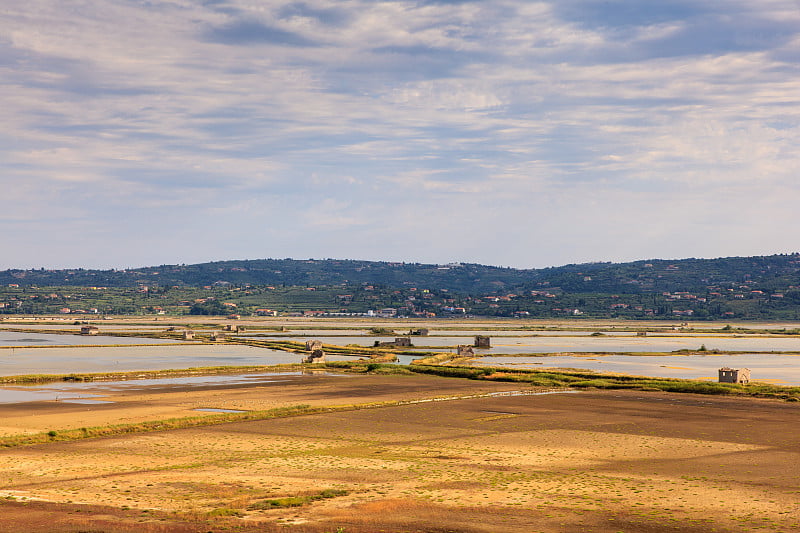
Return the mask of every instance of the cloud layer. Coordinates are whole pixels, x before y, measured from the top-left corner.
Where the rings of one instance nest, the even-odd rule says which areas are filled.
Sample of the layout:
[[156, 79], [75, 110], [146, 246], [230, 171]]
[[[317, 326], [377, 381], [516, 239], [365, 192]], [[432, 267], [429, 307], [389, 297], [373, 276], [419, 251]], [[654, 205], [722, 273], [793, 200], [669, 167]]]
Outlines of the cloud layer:
[[289, 2], [233, 0], [173, 0], [82, 2], [32, 0], [4, 8], [0, 23], [0, 175], [5, 193], [0, 225], [8, 253], [0, 267], [77, 266], [127, 266], [233, 258], [280, 257], [338, 257], [438, 262], [454, 260], [527, 267], [596, 260], [760, 254], [796, 250], [790, 236], [800, 228], [795, 213], [800, 187], [800, 5], [794, 0], [657, 2], [577, 0], [397, 1], [354, 0]]

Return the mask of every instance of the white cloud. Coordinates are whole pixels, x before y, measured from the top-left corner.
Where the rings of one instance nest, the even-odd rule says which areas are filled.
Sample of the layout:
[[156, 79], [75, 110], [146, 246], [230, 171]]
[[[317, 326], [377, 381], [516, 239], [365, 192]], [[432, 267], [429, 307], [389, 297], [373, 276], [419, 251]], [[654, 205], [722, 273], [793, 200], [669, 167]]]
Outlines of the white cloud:
[[[302, 3], [156, 1], [142, 4], [114, 0], [89, 6], [46, 0], [33, 0], [6, 7], [0, 23], [0, 120], [0, 179], [15, 201], [0, 221], [63, 220], [63, 231], [86, 231], [86, 225], [143, 216], [162, 230], [156, 238], [173, 244], [183, 216], [201, 232], [215, 233], [215, 217], [194, 217], [201, 212], [273, 225], [247, 240], [226, 243], [221, 251], [237, 257], [264, 256], [248, 248], [276, 244], [282, 255], [330, 255], [338, 244], [352, 256], [396, 253], [369, 226], [371, 220], [392, 219], [384, 237], [405, 239], [408, 232], [431, 235], [429, 246], [414, 240], [412, 260], [466, 260], [525, 265], [659, 255], [656, 244], [674, 256], [762, 253], [777, 222], [797, 230], [790, 199], [796, 200], [800, 137], [799, 12], [794, 1], [665, 3], [650, 5], [621, 0], [601, 10], [588, 0], [464, 2], [307, 1]], [[673, 221], [684, 190], [692, 193], [690, 214], [702, 209], [720, 216], [703, 218], [711, 235], [725, 235], [719, 190], [746, 220], [739, 240], [719, 238], [688, 245], [684, 237], [695, 225]], [[115, 253], [130, 258], [125, 239], [140, 239], [120, 223], [118, 247], [103, 251], [106, 264]], [[43, 246], [24, 261], [58, 262], [48, 250], [69, 254], [40, 235]], [[476, 235], [494, 242], [489, 257], [471, 245]], [[518, 245], [514, 240], [549, 242], [546, 251]], [[171, 260], [182, 262], [191, 249], [178, 245]], [[71, 209], [42, 207], [42, 200], [69, 204]], [[581, 228], [588, 223], [600, 233], [589, 236]], [[622, 229], [633, 238], [620, 248]], [[607, 211], [607, 201], [625, 216]], [[672, 222], [630, 223], [636, 219]], [[325, 231], [324, 242], [310, 234]], [[308, 223], [290, 226], [300, 216]]]

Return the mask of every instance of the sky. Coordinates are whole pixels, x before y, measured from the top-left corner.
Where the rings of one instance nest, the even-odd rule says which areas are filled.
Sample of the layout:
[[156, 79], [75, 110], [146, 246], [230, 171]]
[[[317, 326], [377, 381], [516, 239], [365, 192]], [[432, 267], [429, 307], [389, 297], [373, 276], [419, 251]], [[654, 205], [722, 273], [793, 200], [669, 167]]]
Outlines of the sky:
[[283, 258], [339, 258], [433, 263], [464, 262], [528, 268], [597, 261], [762, 255], [799, 251], [800, 201], [800, 0], [556, 0], [539, 2], [524, 0], [309, 0], [297, 2], [247, 0], [0, 0], [0, 268], [121, 268], [230, 259]]

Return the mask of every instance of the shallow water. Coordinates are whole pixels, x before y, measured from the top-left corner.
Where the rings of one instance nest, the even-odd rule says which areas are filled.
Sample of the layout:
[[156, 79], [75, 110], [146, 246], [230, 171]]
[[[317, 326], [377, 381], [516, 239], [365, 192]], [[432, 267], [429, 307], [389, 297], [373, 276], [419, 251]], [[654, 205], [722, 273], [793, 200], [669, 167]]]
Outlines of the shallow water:
[[570, 368], [592, 370], [600, 372], [671, 378], [717, 380], [719, 367], [751, 368], [751, 380], [777, 384], [795, 386], [800, 385], [800, 357], [791, 355], [755, 354], [740, 354], [738, 355], [676, 355], [672, 356], [614, 355], [591, 357], [565, 356], [523, 357], [483, 357], [473, 363], [479, 366], [503, 366], [538, 369], [549, 368]]
[[72, 345], [114, 345], [147, 344], [160, 345], [180, 342], [168, 339], [158, 339], [134, 337], [119, 337], [96, 335], [80, 335], [25, 332], [18, 332], [0, 331], [0, 346], [21, 346]]
[[677, 337], [600, 337], [594, 337], [522, 338], [493, 340], [491, 349], [492, 353], [518, 353], [593, 352], [670, 352], [678, 350], [696, 350], [703, 345], [709, 350], [738, 351], [800, 351], [800, 338], [748, 337]]
[[[258, 384], [278, 382], [289, 377], [301, 376], [303, 372], [260, 372], [258, 373], [189, 376], [111, 381], [87, 382], [61, 382], [27, 385], [11, 385], [0, 387], [0, 403], [19, 403], [37, 401], [57, 401], [71, 403], [114, 403], [92, 399], [113, 392], [127, 391], [132, 392], [157, 389], [172, 390], [176, 387], [199, 387], [232, 386], [244, 384]], [[343, 376], [340, 374], [327, 374], [334, 376]]]
[[69, 400], [74, 403], [75, 400], [82, 399], [88, 399], [97, 396], [96, 394], [88, 394], [75, 391], [64, 391], [54, 388], [48, 388], [29, 390], [24, 388], [8, 387], [2, 387], [0, 390], [0, 404], [8, 404], [38, 401], [54, 401]]
[[[800, 353], [800, 337], [778, 337], [758, 336], [736, 337], [715, 335], [689, 336], [685, 334], [665, 337], [641, 337], [631, 334], [608, 336], [588, 336], [583, 334], [576, 336], [557, 336], [521, 337], [499, 336], [491, 337], [491, 352], [513, 354], [526, 353], [591, 352], [670, 352], [678, 350], [696, 350], [704, 344], [708, 350], [739, 351], [796, 351]], [[460, 345], [473, 345], [474, 336], [435, 336], [411, 337], [412, 349], [430, 347], [436, 349]], [[387, 342], [393, 341], [395, 337], [381, 336], [328, 337], [320, 336], [314, 338], [326, 344], [344, 346], [351, 344], [363, 347], [372, 347], [375, 341]], [[303, 342], [309, 339], [294, 336], [282, 339]]]
[[[215, 366], [253, 366], [300, 363], [303, 355], [256, 347], [233, 345], [185, 345], [163, 346], [75, 348], [19, 348], [12, 350], [0, 350], [0, 376], [10, 376], [32, 374], [59, 374], [173, 369]], [[350, 356], [325, 355], [328, 360], [353, 360]]]

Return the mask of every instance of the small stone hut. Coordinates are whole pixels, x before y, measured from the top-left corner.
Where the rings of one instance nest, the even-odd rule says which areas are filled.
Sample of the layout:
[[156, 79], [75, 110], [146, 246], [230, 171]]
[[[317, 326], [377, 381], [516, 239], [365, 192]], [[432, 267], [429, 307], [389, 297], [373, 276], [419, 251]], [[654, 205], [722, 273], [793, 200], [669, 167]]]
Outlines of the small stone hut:
[[727, 383], [748, 384], [750, 381], [750, 369], [746, 368], [739, 369], [735, 369], [727, 367], [719, 368], [719, 383]]
[[305, 342], [305, 349], [310, 352], [314, 352], [316, 350], [322, 350], [323, 344], [321, 341], [317, 340], [310, 340]]
[[474, 341], [474, 347], [479, 348], [491, 348], [490, 340], [489, 336], [480, 335], [476, 335]]
[[394, 345], [400, 347], [408, 347], [412, 346], [411, 339], [408, 337], [396, 337], [394, 341]]
[[377, 341], [374, 342], [374, 347], [409, 347], [413, 346], [409, 337], [397, 337], [392, 341], [383, 341], [385, 342]]
[[304, 363], [325, 363], [325, 354], [323, 350], [319, 349], [315, 349], [306, 357], [301, 361]]
[[472, 346], [464, 345], [457, 345], [457, 356], [462, 357], [474, 357], [474, 351]]
[[185, 330], [181, 333], [183, 333], [183, 339], [186, 340], [193, 340], [195, 336], [195, 335], [194, 331], [189, 330]]
[[83, 335], [96, 335], [99, 333], [99, 329], [95, 326], [87, 325], [85, 325], [81, 327], [80, 334]]

